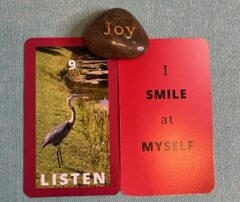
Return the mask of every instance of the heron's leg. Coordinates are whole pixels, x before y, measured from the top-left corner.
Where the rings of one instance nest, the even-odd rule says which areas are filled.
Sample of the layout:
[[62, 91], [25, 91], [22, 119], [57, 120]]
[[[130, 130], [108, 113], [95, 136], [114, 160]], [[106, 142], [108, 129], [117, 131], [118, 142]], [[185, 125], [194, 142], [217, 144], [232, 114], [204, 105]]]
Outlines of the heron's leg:
[[60, 143], [59, 145], [59, 151], [61, 163], [62, 166], [63, 164], [63, 162], [62, 157]]
[[57, 155], [59, 167], [61, 167], [61, 165], [59, 155], [59, 148], [57, 148]]

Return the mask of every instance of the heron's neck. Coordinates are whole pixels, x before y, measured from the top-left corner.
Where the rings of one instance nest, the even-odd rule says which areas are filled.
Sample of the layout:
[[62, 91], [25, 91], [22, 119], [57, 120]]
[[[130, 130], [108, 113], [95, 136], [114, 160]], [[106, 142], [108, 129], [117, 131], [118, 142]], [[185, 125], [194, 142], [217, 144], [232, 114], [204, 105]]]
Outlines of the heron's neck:
[[76, 115], [74, 107], [70, 104], [69, 103], [69, 107], [71, 111], [71, 118], [69, 122], [71, 123], [69, 124], [74, 124], [76, 117]]

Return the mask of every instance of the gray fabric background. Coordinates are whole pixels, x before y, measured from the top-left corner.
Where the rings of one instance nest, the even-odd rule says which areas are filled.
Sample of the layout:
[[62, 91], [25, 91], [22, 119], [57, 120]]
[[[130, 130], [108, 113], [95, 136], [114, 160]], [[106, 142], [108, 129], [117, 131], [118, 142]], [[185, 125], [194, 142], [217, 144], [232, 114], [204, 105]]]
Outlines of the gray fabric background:
[[[240, 4], [240, 0], [194, 0], [121, 0], [45, 0], [39, 1], [35, 0], [0, 0], [0, 78], [1, 105], [0, 110], [0, 201], [109, 201], [141, 201], [145, 202], [160, 201], [240, 201], [240, 102], [238, 97], [240, 93]], [[143, 25], [151, 38], [182, 37], [203, 37], [209, 40], [211, 48], [211, 61], [212, 67], [215, 140], [216, 186], [213, 193], [205, 195], [142, 197], [129, 197], [119, 194], [115, 196], [46, 198], [30, 199], [23, 192], [23, 77], [24, 41], [30, 37], [54, 37], [61, 36], [66, 37], [83, 35], [87, 26], [101, 11], [113, 7], [122, 7], [130, 11]]]

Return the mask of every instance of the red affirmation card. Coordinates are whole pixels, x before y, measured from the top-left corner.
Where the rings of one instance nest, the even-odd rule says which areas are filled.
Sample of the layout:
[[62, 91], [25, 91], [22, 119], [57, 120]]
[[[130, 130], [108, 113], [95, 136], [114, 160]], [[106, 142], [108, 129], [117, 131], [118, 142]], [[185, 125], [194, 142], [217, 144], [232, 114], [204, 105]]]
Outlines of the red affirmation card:
[[151, 41], [149, 51], [141, 57], [131, 60], [120, 60], [119, 65], [120, 111], [121, 151], [121, 189], [123, 193], [131, 195], [149, 195], [172, 194], [201, 193], [207, 193], [213, 190], [214, 186], [213, 141], [212, 112], [211, 83], [210, 68], [209, 45], [204, 39], [156, 39]]
[[24, 144], [24, 190], [27, 195], [32, 197], [53, 196], [92, 195], [107, 194], [114, 194], [118, 192], [120, 187], [119, 150], [118, 117], [118, 80], [117, 61], [109, 60], [92, 55], [84, 45], [84, 40], [80, 38], [35, 38], [27, 41], [25, 45], [25, 76], [24, 109], [24, 130], [25, 135]]

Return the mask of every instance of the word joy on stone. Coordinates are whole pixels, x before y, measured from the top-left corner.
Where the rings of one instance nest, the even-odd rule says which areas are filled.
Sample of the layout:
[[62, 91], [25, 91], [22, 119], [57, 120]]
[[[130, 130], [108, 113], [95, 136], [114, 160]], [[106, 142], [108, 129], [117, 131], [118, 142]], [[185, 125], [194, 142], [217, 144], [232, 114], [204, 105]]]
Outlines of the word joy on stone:
[[96, 55], [109, 58], [116, 59], [121, 59], [134, 58], [139, 56], [145, 53], [149, 46], [149, 39], [145, 31], [141, 25], [135, 17], [125, 9], [118, 8], [114, 8], [105, 12], [95, 20], [95, 21], [90, 27], [85, 36], [86, 45], [90, 51]]
[[[125, 34], [125, 31], [127, 32], [128, 36], [125, 37], [128, 39], [130, 39], [131, 38], [133, 33], [135, 29], [135, 27], [129, 28], [131, 27], [125, 26], [126, 31], [125, 29], [124, 31], [124, 28], [121, 26], [115, 26], [113, 29], [113, 33], [117, 35], [121, 35]], [[106, 25], [107, 31], [103, 33], [105, 34], [103, 35], [107, 35], [111, 34], [111, 23], [106, 23]]]

